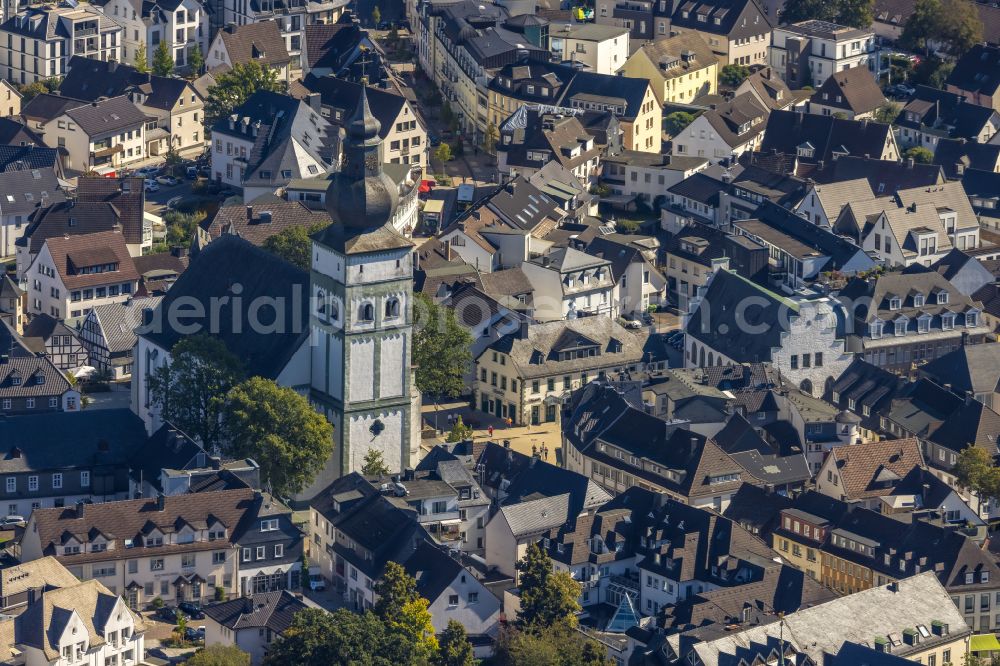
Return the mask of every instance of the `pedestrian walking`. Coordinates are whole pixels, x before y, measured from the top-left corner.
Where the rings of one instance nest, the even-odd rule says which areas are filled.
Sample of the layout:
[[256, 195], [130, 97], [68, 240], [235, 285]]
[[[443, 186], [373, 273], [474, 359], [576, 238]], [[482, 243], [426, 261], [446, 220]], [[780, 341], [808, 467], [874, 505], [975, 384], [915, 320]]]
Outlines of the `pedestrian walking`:
[[494, 432], [494, 428], [491, 424], [488, 428], [488, 434], [491, 439], [492, 437]]

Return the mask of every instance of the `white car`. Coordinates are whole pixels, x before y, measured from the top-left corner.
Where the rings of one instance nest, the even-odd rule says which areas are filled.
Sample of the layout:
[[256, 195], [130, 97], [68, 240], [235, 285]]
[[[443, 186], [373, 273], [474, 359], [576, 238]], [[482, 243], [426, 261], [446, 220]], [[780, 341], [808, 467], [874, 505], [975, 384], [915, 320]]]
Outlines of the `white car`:
[[315, 591], [321, 591], [326, 589], [326, 583], [323, 577], [320, 574], [314, 573], [310, 575], [309, 580], [309, 584], [310, 590]]
[[623, 326], [627, 329], [638, 329], [642, 327], [642, 323], [637, 320], [626, 320]]
[[144, 180], [144, 188], [146, 192], [158, 192], [160, 189], [160, 187], [155, 180], [149, 179]]

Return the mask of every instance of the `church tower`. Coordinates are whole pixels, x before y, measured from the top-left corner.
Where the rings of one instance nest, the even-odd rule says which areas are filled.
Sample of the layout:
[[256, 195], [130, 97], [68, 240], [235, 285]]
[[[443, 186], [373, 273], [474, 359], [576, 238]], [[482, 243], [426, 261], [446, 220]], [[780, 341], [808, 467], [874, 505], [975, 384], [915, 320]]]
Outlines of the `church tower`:
[[356, 110], [345, 125], [341, 170], [332, 178], [324, 199], [333, 224], [313, 237], [311, 276], [312, 315], [311, 396], [314, 406], [326, 415], [334, 427], [334, 457], [316, 480], [311, 491], [318, 491], [334, 478], [360, 469], [367, 451], [378, 448], [390, 470], [399, 471], [415, 464], [418, 450], [419, 399], [412, 382], [411, 360], [413, 273], [412, 244], [390, 225], [398, 204], [398, 187], [382, 170], [383, 154], [379, 121], [371, 114], [366, 93], [362, 91]]

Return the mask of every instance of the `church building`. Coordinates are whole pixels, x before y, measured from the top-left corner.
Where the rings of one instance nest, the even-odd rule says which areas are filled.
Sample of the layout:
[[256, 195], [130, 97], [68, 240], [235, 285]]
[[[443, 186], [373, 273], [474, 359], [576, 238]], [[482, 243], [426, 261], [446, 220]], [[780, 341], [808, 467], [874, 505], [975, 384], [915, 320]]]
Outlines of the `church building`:
[[382, 169], [383, 150], [378, 121], [372, 114], [365, 94], [361, 94], [355, 114], [346, 122], [341, 170], [331, 177], [325, 200], [332, 224], [313, 237], [311, 271], [306, 272], [233, 234], [224, 234], [200, 250], [154, 311], [147, 310], [137, 334], [132, 387], [132, 410], [142, 418], [150, 434], [162, 425], [162, 417], [150, 389], [150, 376], [158, 367], [170, 363], [170, 350], [184, 337], [205, 333], [221, 340], [244, 364], [248, 374], [269, 378], [304, 395], [334, 426], [334, 451], [324, 470], [295, 500], [303, 503], [339, 476], [359, 470], [367, 451], [378, 448], [390, 469], [398, 472], [419, 462], [420, 395], [413, 382], [411, 349], [413, 330], [413, 245], [389, 224], [399, 202], [399, 187]]

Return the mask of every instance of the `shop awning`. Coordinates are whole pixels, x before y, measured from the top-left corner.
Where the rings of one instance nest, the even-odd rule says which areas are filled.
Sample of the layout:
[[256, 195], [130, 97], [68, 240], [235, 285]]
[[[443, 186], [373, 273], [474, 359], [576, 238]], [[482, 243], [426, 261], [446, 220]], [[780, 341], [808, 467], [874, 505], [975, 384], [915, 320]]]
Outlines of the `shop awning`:
[[975, 635], [971, 637], [970, 646], [970, 651], [974, 653], [979, 652], [985, 652], [1000, 651], [1000, 642], [994, 634], [985, 634], [983, 635]]
[[422, 180], [417, 190], [421, 193], [427, 193], [431, 191], [436, 184], [435, 181], [429, 180]]

